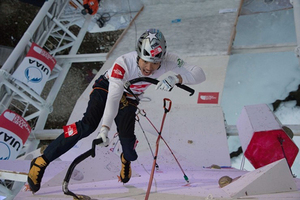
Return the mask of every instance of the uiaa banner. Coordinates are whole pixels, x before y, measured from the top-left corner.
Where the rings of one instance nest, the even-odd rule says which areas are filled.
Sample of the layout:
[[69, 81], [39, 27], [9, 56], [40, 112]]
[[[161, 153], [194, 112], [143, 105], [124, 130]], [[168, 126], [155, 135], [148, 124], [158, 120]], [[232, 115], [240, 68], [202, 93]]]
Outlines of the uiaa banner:
[[31, 128], [25, 119], [21, 116], [16, 113], [9, 110], [5, 110], [0, 116], [0, 160], [9, 160], [17, 158], [17, 157], [21, 151], [23, 146], [28, 138], [29, 135], [31, 131]]
[[23, 82], [25, 84], [38, 94], [40, 95], [50, 75], [52, 70], [56, 64], [56, 60], [46, 51], [35, 43], [32, 43], [31, 47], [26, 56], [13, 74], [12, 77], [19, 81]]

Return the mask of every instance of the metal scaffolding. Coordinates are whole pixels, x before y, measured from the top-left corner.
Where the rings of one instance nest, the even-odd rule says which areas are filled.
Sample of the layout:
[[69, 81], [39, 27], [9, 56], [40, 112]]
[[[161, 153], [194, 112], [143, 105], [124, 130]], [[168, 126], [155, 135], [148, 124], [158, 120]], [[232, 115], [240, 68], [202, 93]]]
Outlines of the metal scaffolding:
[[[82, 16], [81, 11], [83, 9], [82, 2], [75, 0], [66, 1], [62, 0], [47, 0], [44, 4], [31, 24], [0, 70], [0, 113], [3, 113], [6, 109], [13, 108], [27, 121], [33, 120], [35, 122], [24, 149], [22, 153], [27, 153], [36, 149], [39, 143], [39, 139], [34, 135], [38, 132], [43, 132], [45, 135], [53, 133], [53, 131], [44, 129], [48, 116], [52, 111], [52, 107], [53, 103], [56, 98], [66, 76], [73, 62], [88, 62], [90, 61], [97, 62], [106, 60], [106, 53], [78, 55], [76, 54], [88, 29], [88, 26], [92, 19], [91, 15]], [[42, 97], [25, 84], [14, 79], [12, 75], [26, 55], [32, 43], [35, 43], [49, 52], [49, 54], [55, 58], [57, 62], [48, 80], [54, 82], [45, 98]], [[5, 180], [1, 180], [0, 189], [0, 193], [5, 194], [8, 199], [12, 199], [20, 190], [24, 183]], [[71, 28], [80, 21], [84, 21], [83, 25], [77, 29]], [[73, 8], [72, 12], [66, 12], [66, 6]]]
[[[70, 1], [56, 0], [50, 0], [45, 2], [37, 15], [14, 50], [8, 58], [0, 71], [0, 80], [1, 96], [0, 113], [2, 113], [7, 109], [12, 106], [21, 113], [22, 117], [27, 121], [34, 120], [36, 121], [29, 138], [30, 141], [36, 141], [28, 147], [27, 152], [34, 150], [38, 144], [38, 140], [36, 140], [35, 133], [39, 132], [48, 133], [44, 128], [48, 116], [51, 112], [53, 103], [73, 62], [104, 61], [106, 60], [106, 53], [95, 54], [77, 55], [77, 52], [88, 29], [88, 25], [93, 17], [89, 15], [83, 16], [80, 11], [83, 9], [82, 4], [75, 0]], [[25, 56], [33, 42], [47, 50], [57, 61], [48, 81], [55, 81], [45, 99], [43, 98], [26, 85], [13, 79], [12, 74]], [[83, 26], [79, 27], [80, 31], [77, 33], [71, 27], [77, 23], [84, 20]], [[78, 9], [74, 8], [74, 12], [66, 12], [66, 8], [70, 3], [71, 1]], [[53, 132], [49, 130], [49, 133]]]

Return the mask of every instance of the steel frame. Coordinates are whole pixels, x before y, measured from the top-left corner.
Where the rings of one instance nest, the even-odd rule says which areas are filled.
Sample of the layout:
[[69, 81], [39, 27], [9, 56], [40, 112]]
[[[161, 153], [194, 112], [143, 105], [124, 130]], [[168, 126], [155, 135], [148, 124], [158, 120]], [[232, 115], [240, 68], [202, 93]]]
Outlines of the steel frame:
[[[2, 113], [7, 109], [12, 108], [18, 111], [18, 113], [28, 121], [32, 120], [35, 121], [32, 131], [26, 143], [22, 153], [28, 153], [36, 149], [39, 143], [39, 139], [34, 135], [38, 132], [42, 132], [46, 137], [54, 133], [53, 131], [44, 129], [48, 116], [53, 110], [52, 106], [54, 101], [73, 62], [97, 62], [106, 60], [106, 53], [78, 55], [76, 54], [88, 29], [88, 26], [93, 16], [88, 15], [84, 16], [80, 13], [83, 8], [82, 4], [82, 0], [72, 0], [68, 1], [60, 0], [47, 0], [44, 4], [18, 44], [8, 58], [0, 70], [0, 113]], [[25, 56], [33, 42], [47, 50], [58, 62], [55, 66], [48, 81], [54, 81], [49, 93], [43, 98], [26, 85], [12, 78], [13, 73]], [[0, 186], [0, 194], [6, 195], [7, 199], [13, 199], [25, 183], [19, 182], [8, 181], [2, 179]], [[72, 27], [80, 21], [84, 21], [83, 25], [76, 30]], [[72, 12], [66, 11], [71, 8]]]

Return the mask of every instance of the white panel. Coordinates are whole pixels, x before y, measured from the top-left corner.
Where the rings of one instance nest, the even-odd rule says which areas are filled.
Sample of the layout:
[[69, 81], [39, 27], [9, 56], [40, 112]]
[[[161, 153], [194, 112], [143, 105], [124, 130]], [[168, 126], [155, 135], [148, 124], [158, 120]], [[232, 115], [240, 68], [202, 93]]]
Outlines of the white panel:
[[286, 192], [297, 191], [297, 187], [285, 159], [283, 159], [255, 170], [243, 175], [239, 178], [223, 188], [223, 190], [229, 194], [232, 198], [238, 198], [244, 196], [249, 196], [263, 194], [270, 194], [275, 193]]
[[[185, 158], [189, 163], [199, 167], [208, 166], [215, 164], [225, 166], [231, 166], [226, 133], [224, 123], [223, 113], [220, 107], [203, 108], [195, 106], [183, 105], [178, 106], [173, 104], [171, 111], [167, 114], [162, 133], [161, 134], [165, 139], [169, 145], [177, 154]], [[146, 110], [148, 117], [159, 131], [160, 128], [163, 114], [162, 100], [160, 104], [151, 104], [141, 107]], [[156, 132], [148, 122], [142, 117], [139, 118], [145, 130], [154, 135], [157, 136]]]

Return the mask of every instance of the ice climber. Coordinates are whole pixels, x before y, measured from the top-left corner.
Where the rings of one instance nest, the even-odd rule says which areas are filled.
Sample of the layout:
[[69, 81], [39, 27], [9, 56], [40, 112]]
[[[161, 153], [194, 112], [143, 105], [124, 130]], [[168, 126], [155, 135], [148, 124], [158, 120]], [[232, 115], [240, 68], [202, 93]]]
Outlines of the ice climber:
[[[120, 156], [121, 162], [120, 182], [127, 183], [131, 177], [131, 162], [136, 160], [138, 156], [135, 150], [136, 137], [134, 132], [135, 126], [135, 116], [139, 102], [131, 95], [124, 90], [124, 84], [128, 81], [140, 77], [158, 78], [170, 70], [173, 74], [160, 81], [156, 86], [157, 90], [171, 91], [175, 84], [180, 83], [189, 85], [202, 83], [206, 79], [205, 74], [199, 66], [190, 65], [173, 53], [167, 52], [167, 46], [164, 36], [160, 30], [154, 29], [149, 29], [142, 34], [138, 40], [136, 46], [136, 51], [127, 53], [117, 58], [111, 67], [95, 81], [86, 110], [82, 119], [70, 125], [64, 126], [64, 132], [52, 142], [51, 142], [42, 155], [32, 160], [30, 166], [28, 177], [28, 182], [32, 192], [37, 192], [40, 188], [43, 175], [46, 168], [51, 162], [59, 157], [70, 149], [81, 139], [88, 136], [95, 131], [102, 119], [101, 127], [97, 137], [103, 139], [102, 146], [107, 146], [109, 143], [108, 133], [114, 120], [116, 125], [122, 147], [122, 152]], [[134, 94], [138, 96], [142, 95], [150, 83], [140, 82], [133, 84], [130, 87]]]

